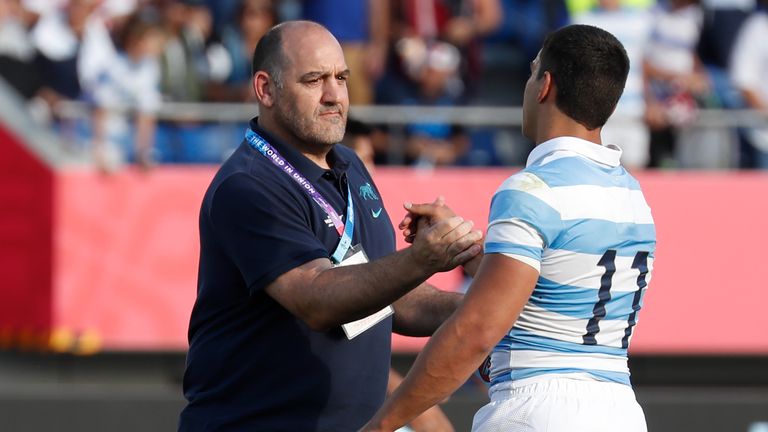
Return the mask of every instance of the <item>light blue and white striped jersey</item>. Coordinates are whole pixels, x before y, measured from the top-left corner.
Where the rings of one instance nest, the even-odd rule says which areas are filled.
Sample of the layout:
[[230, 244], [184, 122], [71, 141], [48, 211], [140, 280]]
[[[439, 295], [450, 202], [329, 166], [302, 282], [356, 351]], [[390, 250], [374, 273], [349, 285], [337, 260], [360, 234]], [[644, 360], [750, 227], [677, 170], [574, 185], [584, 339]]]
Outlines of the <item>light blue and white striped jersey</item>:
[[492, 352], [490, 375], [493, 383], [522, 379], [549, 373], [563, 374], [578, 373], [592, 379], [629, 384], [627, 350], [652, 270], [656, 240], [655, 228], [651, 213], [638, 183], [619, 163], [621, 150], [614, 146], [603, 146], [573, 137], [559, 137], [540, 144], [530, 154], [525, 169], [507, 179], [496, 192], [491, 203], [485, 253], [501, 253], [529, 264], [540, 272], [536, 287], [514, 326]]

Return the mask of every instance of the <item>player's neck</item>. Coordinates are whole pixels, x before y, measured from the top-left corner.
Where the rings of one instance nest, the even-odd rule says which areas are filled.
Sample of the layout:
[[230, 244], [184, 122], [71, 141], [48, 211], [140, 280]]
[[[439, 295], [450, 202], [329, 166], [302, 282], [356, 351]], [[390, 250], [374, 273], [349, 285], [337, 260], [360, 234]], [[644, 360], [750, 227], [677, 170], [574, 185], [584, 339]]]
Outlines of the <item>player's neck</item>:
[[584, 126], [570, 118], [557, 116], [559, 117], [552, 117], [550, 121], [541, 123], [534, 140], [537, 145], [555, 138], [568, 136], [578, 138], [592, 142], [598, 145], [602, 145], [601, 134], [601, 127], [590, 131]]

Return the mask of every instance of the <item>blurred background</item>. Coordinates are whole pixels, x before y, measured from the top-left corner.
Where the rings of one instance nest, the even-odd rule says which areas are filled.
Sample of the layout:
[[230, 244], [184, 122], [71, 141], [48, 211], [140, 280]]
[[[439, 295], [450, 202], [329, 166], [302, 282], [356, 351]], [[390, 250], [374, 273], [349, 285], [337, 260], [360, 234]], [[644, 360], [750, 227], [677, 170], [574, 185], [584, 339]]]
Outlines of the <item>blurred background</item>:
[[[345, 141], [369, 164], [395, 224], [400, 219], [402, 201], [430, 201], [440, 193], [457, 212], [485, 227], [490, 199], [499, 183], [522, 167], [533, 144], [520, 135], [522, 93], [530, 65], [547, 33], [570, 23], [593, 24], [614, 33], [625, 45], [632, 65], [624, 95], [603, 133], [603, 141], [623, 147], [623, 163], [639, 178], [655, 216], [659, 238], [656, 266], [630, 352], [632, 380], [652, 431], [768, 431], [768, 279], [765, 275], [768, 211], [768, 81], [768, 2], [759, 0], [157, 0], [0, 0], [0, 416], [7, 431], [172, 431], [184, 402], [181, 390], [188, 318], [195, 295], [198, 247], [197, 218], [201, 197], [218, 166], [240, 143], [248, 120], [256, 114], [250, 82], [251, 53], [262, 34], [274, 24], [290, 19], [310, 19], [324, 24], [339, 39], [352, 74], [349, 83], [352, 107]], [[473, 378], [442, 406], [457, 430], [469, 430], [473, 412], [487, 401], [485, 385]], [[393, 367], [405, 373], [425, 340], [393, 336]], [[459, 270], [435, 276], [433, 282], [446, 290], [464, 290], [468, 282]]]

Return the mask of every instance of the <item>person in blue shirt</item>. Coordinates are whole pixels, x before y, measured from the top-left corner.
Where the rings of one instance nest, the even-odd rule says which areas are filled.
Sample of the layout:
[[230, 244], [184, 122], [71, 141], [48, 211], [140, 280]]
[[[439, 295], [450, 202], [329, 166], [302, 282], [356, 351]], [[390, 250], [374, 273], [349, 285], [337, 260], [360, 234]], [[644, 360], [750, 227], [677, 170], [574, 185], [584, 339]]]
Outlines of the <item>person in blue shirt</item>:
[[[393, 431], [456, 390], [482, 363], [490, 381], [490, 403], [479, 410], [474, 418], [472, 431], [606, 432], [611, 431], [645, 432], [647, 428], [642, 408], [637, 402], [629, 380], [626, 354], [653, 268], [656, 240], [654, 220], [638, 183], [620, 164], [621, 148], [601, 141], [601, 130], [620, 98], [630, 67], [625, 49], [613, 35], [596, 27], [573, 24], [549, 35], [533, 62], [524, 93], [522, 133], [536, 143], [523, 170], [504, 181], [492, 198], [483, 257], [465, 268], [475, 277], [462, 304], [435, 334], [415, 362], [406, 378], [363, 431]], [[413, 206], [410, 222], [420, 215], [451, 216], [450, 210], [437, 205]], [[407, 235], [414, 235], [408, 221], [403, 221]]]
[[346, 89], [349, 72], [339, 43], [324, 27], [309, 21], [291, 21], [274, 26], [258, 43], [253, 60], [253, 84], [260, 116], [252, 120], [241, 145], [219, 170], [204, 196], [200, 214], [200, 258], [197, 297], [190, 319], [188, 356], [183, 385], [187, 404], [180, 416], [180, 431], [233, 430], [264, 431], [353, 431], [360, 428], [383, 402], [387, 385], [392, 331], [413, 336], [429, 336], [455, 309], [463, 296], [440, 291], [424, 282], [433, 274], [459, 265], [479, 254], [481, 233], [458, 216], [429, 225], [423, 223], [411, 246], [396, 252], [394, 231], [374, 180], [351, 149], [336, 144], [343, 138], [349, 103]]

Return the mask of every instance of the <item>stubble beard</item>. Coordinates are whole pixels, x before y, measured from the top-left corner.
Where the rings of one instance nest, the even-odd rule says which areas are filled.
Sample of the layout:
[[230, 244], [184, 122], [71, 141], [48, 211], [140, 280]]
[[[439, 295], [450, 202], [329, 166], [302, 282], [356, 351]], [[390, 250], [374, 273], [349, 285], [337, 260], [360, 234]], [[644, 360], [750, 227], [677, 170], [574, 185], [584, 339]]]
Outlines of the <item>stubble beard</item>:
[[[285, 130], [289, 132], [297, 138], [304, 144], [312, 146], [330, 146], [340, 142], [343, 138], [346, 125], [347, 115], [341, 106], [335, 107], [322, 107], [315, 110], [311, 117], [302, 116], [299, 111], [291, 101], [282, 100], [277, 105], [277, 120]], [[330, 110], [336, 110], [341, 114], [324, 119], [319, 115]]]

